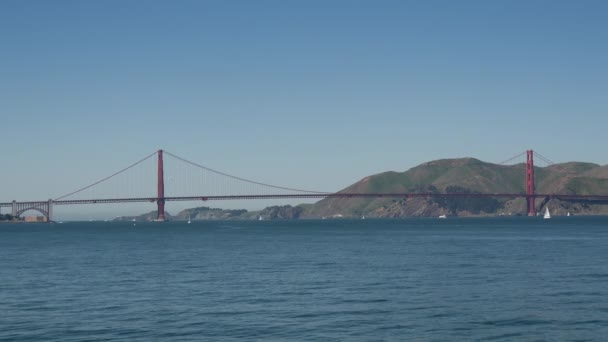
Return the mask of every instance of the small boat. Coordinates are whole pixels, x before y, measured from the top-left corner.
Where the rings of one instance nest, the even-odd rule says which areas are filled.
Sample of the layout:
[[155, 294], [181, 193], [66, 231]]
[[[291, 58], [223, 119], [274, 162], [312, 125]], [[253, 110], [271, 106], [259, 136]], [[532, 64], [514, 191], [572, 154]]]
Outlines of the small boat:
[[262, 218], [261, 214], [258, 218], [259, 221], [263, 220], [263, 216]]
[[187, 223], [190, 224], [191, 223], [191, 219], [189, 214]]
[[551, 217], [548, 207], [547, 207], [544, 214], [543, 218], [546, 219], [550, 219]]
[[570, 211], [569, 213], [568, 211], [566, 216], [571, 216]]
[[365, 216], [363, 215], [361, 219], [364, 220], [365, 220]]
[[441, 214], [438, 218], [442, 219], [446, 219], [447, 217], [444, 213], [442, 216]]

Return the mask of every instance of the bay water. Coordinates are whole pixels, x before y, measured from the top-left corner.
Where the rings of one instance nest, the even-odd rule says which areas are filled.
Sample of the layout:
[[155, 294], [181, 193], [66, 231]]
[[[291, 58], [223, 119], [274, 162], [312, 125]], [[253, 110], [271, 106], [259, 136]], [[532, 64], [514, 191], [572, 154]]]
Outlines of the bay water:
[[521, 217], [378, 220], [215, 221], [171, 222], [66, 222], [62, 224], [0, 224], [0, 341], [604, 341], [608, 339], [608, 217], [553, 217], [549, 219]]

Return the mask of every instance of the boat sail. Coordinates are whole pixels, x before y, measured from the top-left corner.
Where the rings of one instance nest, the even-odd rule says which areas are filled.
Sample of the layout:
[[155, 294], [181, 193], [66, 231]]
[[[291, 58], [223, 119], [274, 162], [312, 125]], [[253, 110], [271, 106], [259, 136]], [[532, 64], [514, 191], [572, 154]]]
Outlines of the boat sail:
[[191, 223], [191, 219], [189, 214], [187, 223], [190, 224]]
[[551, 217], [550, 213], [548, 208], [547, 207], [544, 215], [543, 218], [546, 219], [550, 219]]

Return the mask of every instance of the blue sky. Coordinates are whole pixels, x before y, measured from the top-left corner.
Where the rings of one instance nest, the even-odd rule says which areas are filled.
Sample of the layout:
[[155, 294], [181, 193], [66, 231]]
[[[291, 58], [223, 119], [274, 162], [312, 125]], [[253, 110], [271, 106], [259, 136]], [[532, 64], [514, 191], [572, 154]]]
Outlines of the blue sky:
[[[53, 198], [107, 175], [161, 148], [205, 165], [243, 177], [286, 186], [336, 191], [370, 174], [391, 170], [401, 171], [433, 159], [470, 156], [497, 163], [531, 147], [556, 162], [578, 160], [607, 165], [608, 89], [608, 1], [65, 1], [1, 1], [0, 6], [0, 141], [6, 154], [0, 170], [0, 201]], [[220, 206], [257, 208], [268, 203], [216, 203]]]

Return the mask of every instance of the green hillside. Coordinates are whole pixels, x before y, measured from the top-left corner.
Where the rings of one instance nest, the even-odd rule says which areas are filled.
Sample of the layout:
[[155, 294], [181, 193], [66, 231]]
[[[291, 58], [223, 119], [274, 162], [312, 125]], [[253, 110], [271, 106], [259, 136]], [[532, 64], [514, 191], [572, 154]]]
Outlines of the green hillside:
[[[366, 177], [339, 192], [367, 193], [444, 192], [499, 193], [525, 193], [525, 164], [507, 166], [488, 163], [472, 158], [438, 160], [422, 164], [403, 172], [386, 172]], [[483, 198], [451, 198], [447, 199], [435, 198], [415, 198], [411, 199], [387, 198], [328, 198], [320, 201], [305, 210], [302, 217], [382, 217], [435, 216], [443, 214], [465, 216], [473, 215], [518, 214], [526, 214], [525, 199]], [[545, 167], [535, 167], [536, 193], [588, 194], [608, 194], [608, 167], [589, 163], [571, 162]], [[541, 199], [537, 199], [537, 209], [544, 205], [555, 206], [555, 210], [572, 210], [579, 214], [608, 212], [603, 204], [588, 204], [582, 205], [572, 202], [551, 201], [546, 205]]]

